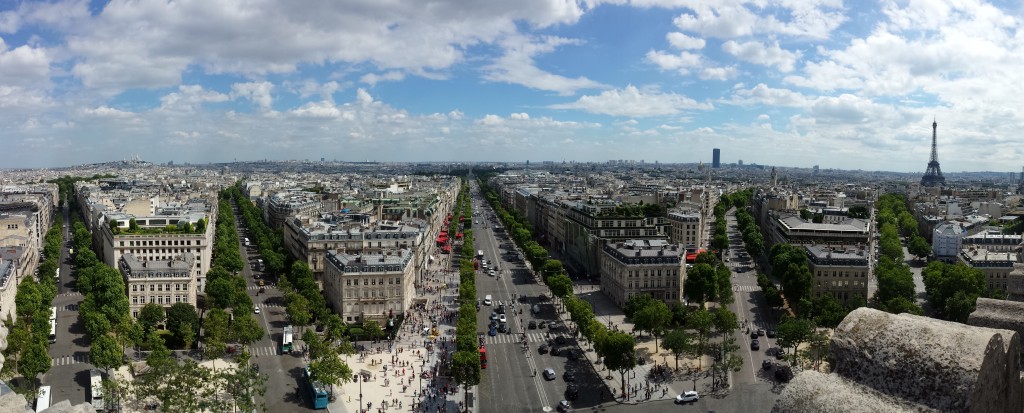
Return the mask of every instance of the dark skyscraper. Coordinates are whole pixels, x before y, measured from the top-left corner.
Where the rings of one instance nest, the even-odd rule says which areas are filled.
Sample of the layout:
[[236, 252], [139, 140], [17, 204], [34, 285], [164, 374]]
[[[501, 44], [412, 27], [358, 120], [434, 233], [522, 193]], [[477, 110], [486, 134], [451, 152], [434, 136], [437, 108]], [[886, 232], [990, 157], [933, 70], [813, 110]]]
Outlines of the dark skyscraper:
[[718, 148], [714, 148], [713, 151], [713, 155], [712, 168], [719, 168], [720, 166], [720, 149]]
[[940, 165], [937, 159], [937, 122], [933, 119], [933, 132], [930, 161], [927, 166], [927, 170], [921, 180], [921, 185], [924, 187], [940, 187], [945, 185], [945, 179], [941, 172]]

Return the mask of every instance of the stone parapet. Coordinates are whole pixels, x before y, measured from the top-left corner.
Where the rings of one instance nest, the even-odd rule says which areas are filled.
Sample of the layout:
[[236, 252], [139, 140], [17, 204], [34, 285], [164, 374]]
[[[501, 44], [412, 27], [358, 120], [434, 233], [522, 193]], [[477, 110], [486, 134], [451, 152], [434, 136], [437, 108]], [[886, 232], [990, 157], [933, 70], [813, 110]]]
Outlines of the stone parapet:
[[846, 380], [835, 374], [827, 374], [815, 371], [806, 371], [797, 375], [781, 394], [772, 411], [774, 413], [808, 412], [825, 413], [875, 413], [879, 412], [900, 413], [938, 412], [938, 410], [919, 405], [915, 405], [879, 392], [865, 386]]

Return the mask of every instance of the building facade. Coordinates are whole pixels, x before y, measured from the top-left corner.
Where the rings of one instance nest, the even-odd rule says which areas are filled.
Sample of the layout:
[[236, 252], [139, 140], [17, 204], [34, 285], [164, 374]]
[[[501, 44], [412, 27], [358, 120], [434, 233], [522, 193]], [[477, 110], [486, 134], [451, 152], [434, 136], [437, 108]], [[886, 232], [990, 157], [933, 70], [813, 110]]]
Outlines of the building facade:
[[1010, 276], [1015, 264], [1019, 263], [1019, 256], [1017, 252], [998, 252], [976, 247], [967, 247], [960, 250], [959, 261], [975, 269], [982, 271], [986, 277], [987, 288], [1007, 291], [1009, 288]]
[[119, 260], [118, 268], [123, 276], [129, 301], [130, 311], [133, 317], [137, 318], [142, 307], [149, 303], [153, 303], [167, 308], [176, 303], [186, 303], [196, 306], [197, 286], [195, 271], [195, 256], [189, 252], [184, 252], [179, 256], [167, 259], [142, 260], [130, 253], [122, 254]]
[[703, 246], [703, 241], [701, 219], [701, 215], [697, 213], [672, 212], [667, 214], [666, 219], [670, 226], [669, 234], [671, 243], [681, 245], [687, 247], [699, 247]]
[[[132, 254], [137, 261], [168, 261], [178, 259], [186, 253], [192, 254], [192, 273], [196, 281], [195, 287], [200, 294], [205, 290], [205, 275], [210, 269], [215, 231], [215, 222], [216, 210], [209, 215], [202, 214], [187, 216], [133, 217], [113, 214], [105, 217], [117, 222], [115, 230], [111, 225], [97, 225], [99, 242], [99, 255], [106, 264], [116, 268], [120, 267], [121, 257], [126, 254]], [[188, 221], [195, 225], [200, 219], [210, 219], [202, 232], [176, 232], [164, 230], [167, 225], [174, 225], [182, 221]], [[134, 218], [138, 229], [132, 230], [129, 223]]]
[[675, 244], [671, 244], [663, 240], [627, 240], [623, 242], [605, 244], [603, 251], [601, 265], [601, 280], [602, 290], [617, 304], [621, 307], [634, 295], [647, 294], [653, 298], [668, 303], [681, 303], [683, 299], [683, 288], [685, 277], [684, 257], [685, 249]]
[[414, 254], [411, 250], [405, 249], [391, 253], [373, 254], [350, 254], [331, 251], [326, 254], [326, 264], [323, 277], [324, 293], [326, 300], [336, 313], [347, 323], [358, 323], [372, 320], [383, 324], [388, 318], [404, 314], [411, 306], [415, 291], [415, 275]]
[[869, 268], [868, 257], [864, 250], [821, 245], [804, 245], [812, 278], [812, 297], [830, 295], [844, 303], [857, 296], [865, 300], [868, 299]]

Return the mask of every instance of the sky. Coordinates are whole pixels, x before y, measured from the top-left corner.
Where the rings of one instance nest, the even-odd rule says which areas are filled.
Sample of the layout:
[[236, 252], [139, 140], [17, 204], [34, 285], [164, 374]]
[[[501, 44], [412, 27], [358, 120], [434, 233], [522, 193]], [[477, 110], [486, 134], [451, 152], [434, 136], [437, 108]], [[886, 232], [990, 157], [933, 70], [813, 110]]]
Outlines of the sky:
[[669, 0], [232, 0], [0, 1], [0, 168], [55, 167], [138, 158], [153, 162], [197, 163], [259, 160], [416, 161], [603, 161], [620, 159], [666, 163], [711, 162], [712, 148], [721, 148], [722, 162], [802, 167], [923, 172], [929, 160], [933, 120], [937, 121], [938, 157], [944, 171], [1020, 171], [1024, 161], [1020, 129], [1024, 123], [1024, 5], [1017, 1]]

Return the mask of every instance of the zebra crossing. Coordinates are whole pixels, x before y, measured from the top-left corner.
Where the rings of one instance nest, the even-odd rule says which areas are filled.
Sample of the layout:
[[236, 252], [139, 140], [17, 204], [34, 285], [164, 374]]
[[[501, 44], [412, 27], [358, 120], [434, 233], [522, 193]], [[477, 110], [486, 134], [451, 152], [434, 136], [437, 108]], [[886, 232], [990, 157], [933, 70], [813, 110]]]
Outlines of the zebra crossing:
[[275, 356], [279, 355], [279, 349], [275, 346], [257, 346], [249, 348], [254, 357], [267, 356]]
[[[485, 335], [485, 343], [488, 344], [517, 343], [522, 343], [522, 334], [503, 334], [499, 333], [498, 335], [494, 336]], [[530, 343], [544, 342], [548, 341], [544, 333], [528, 333], [527, 338]]]
[[89, 357], [88, 353], [80, 353], [82, 354], [68, 355], [55, 357], [51, 358], [51, 366], [61, 366], [77, 364], [89, 364]]
[[63, 306], [58, 309], [60, 311], [78, 311], [79, 307], [79, 304], [69, 304], [64, 306]]
[[733, 290], [736, 292], [754, 292], [761, 291], [760, 287], [755, 285], [741, 285], [737, 286], [733, 286]]
[[82, 296], [84, 295], [80, 292], [74, 291], [76, 292], [67, 292], [59, 294], [58, 296], [65, 297], [75, 297]]

